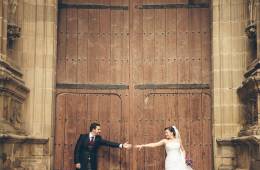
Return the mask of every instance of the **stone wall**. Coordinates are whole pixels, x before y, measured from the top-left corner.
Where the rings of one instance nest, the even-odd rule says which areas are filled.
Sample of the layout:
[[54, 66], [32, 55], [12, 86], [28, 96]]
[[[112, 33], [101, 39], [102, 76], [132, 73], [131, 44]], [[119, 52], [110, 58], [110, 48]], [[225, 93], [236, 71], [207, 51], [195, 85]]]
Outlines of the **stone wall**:
[[[7, 70], [4, 75], [11, 75], [12, 79], [11, 83], [7, 83], [8, 79], [1, 74], [1, 84], [8, 84], [8, 92], [3, 93], [1, 88], [0, 99], [0, 122], [0, 169], [10, 170], [13, 169], [50, 169], [52, 165], [53, 127], [55, 96], [55, 77], [56, 51], [57, 11], [57, 0], [0, 0], [0, 42], [1, 64], [1, 70]], [[20, 37], [16, 39], [9, 44], [9, 37], [7, 35], [7, 29], [11, 20], [15, 25], [15, 29], [20, 29]], [[18, 102], [21, 106], [18, 114], [19, 120], [16, 115], [16, 124], [12, 123], [13, 118], [9, 117], [15, 113], [12, 104], [8, 104], [5, 99], [17, 101], [21, 93], [24, 98]], [[12, 84], [13, 80], [20, 80]], [[18, 91], [22, 87], [24, 91]], [[15, 5], [10, 7], [10, 3]], [[14, 96], [10, 95], [11, 91]]]
[[247, 47], [247, 38], [245, 32], [248, 20], [248, 14], [247, 1], [243, 0], [212, 0], [212, 40], [212, 49], [213, 95], [213, 116], [214, 118], [213, 127], [214, 157], [215, 160], [214, 165], [215, 169], [231, 169], [236, 166], [235, 149], [231, 146], [228, 145], [222, 146], [216, 143], [217, 139], [223, 139], [235, 136], [237, 136], [242, 126], [244, 118], [243, 115], [243, 107], [237, 95], [237, 90], [244, 78], [243, 76], [246, 70], [248, 50]]

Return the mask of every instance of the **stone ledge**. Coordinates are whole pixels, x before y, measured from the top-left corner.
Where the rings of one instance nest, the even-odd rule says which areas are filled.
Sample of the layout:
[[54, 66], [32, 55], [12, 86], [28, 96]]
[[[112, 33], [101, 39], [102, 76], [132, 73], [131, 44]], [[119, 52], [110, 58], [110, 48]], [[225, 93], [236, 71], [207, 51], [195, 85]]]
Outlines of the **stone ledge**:
[[260, 135], [250, 135], [250, 136], [234, 137], [224, 138], [220, 138], [216, 139], [217, 143], [220, 145], [230, 145], [242, 143], [246, 143], [244, 144], [251, 143], [260, 144]]
[[23, 135], [7, 134], [0, 134], [0, 143], [22, 143], [39, 144], [44, 144], [48, 143], [49, 139], [49, 138], [40, 137], [30, 136]]
[[233, 170], [235, 169], [231, 166], [222, 165], [217, 169], [220, 170]]

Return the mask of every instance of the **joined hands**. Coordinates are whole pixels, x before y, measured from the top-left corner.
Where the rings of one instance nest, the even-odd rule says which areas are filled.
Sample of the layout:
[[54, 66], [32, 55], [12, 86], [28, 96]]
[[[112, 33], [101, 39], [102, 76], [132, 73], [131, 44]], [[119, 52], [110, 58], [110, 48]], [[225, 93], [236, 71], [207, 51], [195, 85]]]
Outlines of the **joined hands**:
[[134, 147], [138, 149], [139, 149], [139, 151], [145, 146], [142, 145], [135, 145]]
[[127, 142], [126, 141], [123, 145], [123, 148], [128, 149], [132, 148], [132, 144], [130, 144]]

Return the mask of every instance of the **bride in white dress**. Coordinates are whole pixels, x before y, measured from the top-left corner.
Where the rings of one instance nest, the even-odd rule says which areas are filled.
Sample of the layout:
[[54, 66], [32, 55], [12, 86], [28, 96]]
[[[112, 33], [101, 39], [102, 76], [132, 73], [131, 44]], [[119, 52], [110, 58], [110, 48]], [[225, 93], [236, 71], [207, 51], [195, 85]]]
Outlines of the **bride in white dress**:
[[169, 127], [165, 128], [165, 135], [166, 139], [162, 139], [161, 141], [154, 143], [145, 144], [137, 145], [135, 146], [140, 150], [145, 147], [149, 147], [151, 148], [160, 146], [164, 145], [166, 150], [167, 156], [166, 155], [165, 166], [165, 170], [192, 170], [191, 167], [186, 165], [185, 160], [185, 151], [183, 146], [182, 143], [178, 129], [174, 126]]

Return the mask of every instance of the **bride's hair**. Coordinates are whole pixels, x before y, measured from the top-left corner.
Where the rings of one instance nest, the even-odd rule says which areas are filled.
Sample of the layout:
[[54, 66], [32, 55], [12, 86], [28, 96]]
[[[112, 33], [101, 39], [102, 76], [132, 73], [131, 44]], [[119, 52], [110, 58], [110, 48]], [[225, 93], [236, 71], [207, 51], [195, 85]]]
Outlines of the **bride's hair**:
[[163, 130], [168, 130], [173, 133], [174, 136], [176, 136], [176, 132], [174, 128], [171, 126], [169, 127], [167, 127]]

